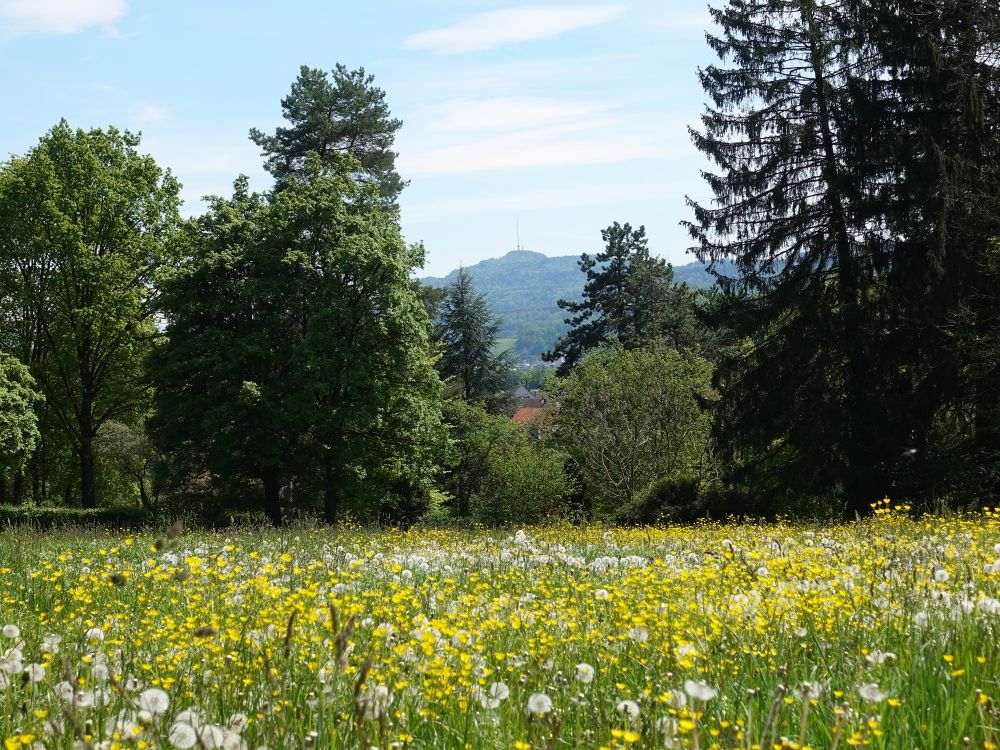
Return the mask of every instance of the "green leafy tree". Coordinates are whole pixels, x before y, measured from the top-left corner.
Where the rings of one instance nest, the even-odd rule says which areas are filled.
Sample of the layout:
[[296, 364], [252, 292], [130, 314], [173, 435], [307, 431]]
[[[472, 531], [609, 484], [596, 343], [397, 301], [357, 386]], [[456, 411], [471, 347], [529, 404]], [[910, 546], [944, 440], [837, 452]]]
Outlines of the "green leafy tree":
[[129, 481], [133, 482], [143, 508], [154, 513], [158, 511], [161, 491], [164, 485], [163, 476], [168, 470], [166, 458], [163, 454], [156, 450], [145, 428], [145, 420], [132, 424], [114, 421], [105, 422], [98, 435], [97, 448], [100, 455], [109, 462]]
[[0, 350], [0, 502], [7, 502], [7, 480], [19, 470], [35, 450], [39, 437], [35, 408], [41, 397], [27, 367], [15, 357]]
[[171, 258], [170, 237], [178, 222], [178, 183], [150, 157], [139, 154], [139, 137], [114, 130], [72, 130], [65, 121], [50, 130], [26, 156], [12, 158], [0, 172], [0, 311], [4, 346], [25, 361], [45, 398], [41, 407], [44, 442], [64, 442], [75, 456], [83, 507], [96, 507], [99, 499], [95, 440], [102, 425], [110, 420], [134, 421], [142, 412], [148, 397], [140, 365], [155, 336], [156, 278]]
[[567, 374], [587, 352], [614, 340], [626, 348], [640, 347], [654, 340], [669, 338], [677, 347], [689, 347], [700, 343], [700, 334], [695, 316], [697, 293], [684, 284], [674, 286], [672, 266], [650, 254], [644, 228], [633, 229], [629, 224], [616, 223], [601, 232], [606, 249], [594, 256], [584, 253], [577, 264], [587, 277], [581, 301], [559, 300], [558, 306], [572, 315], [564, 321], [571, 328], [544, 357], [548, 362], [563, 359], [558, 371], [561, 376]]
[[395, 169], [396, 154], [392, 149], [396, 134], [402, 125], [401, 120], [392, 117], [383, 90], [374, 85], [374, 77], [361, 68], [349, 70], [341, 63], [329, 72], [303, 65], [288, 95], [280, 102], [288, 127], [278, 127], [271, 136], [255, 128], [250, 131], [250, 138], [261, 148], [266, 159], [266, 167], [282, 188], [291, 178], [301, 178], [308, 173], [308, 156], [315, 153], [325, 165], [332, 165], [340, 156], [349, 155], [357, 160], [356, 177], [361, 183], [375, 185], [386, 207], [394, 207], [405, 184]]
[[510, 401], [510, 389], [507, 383], [508, 374], [513, 366], [513, 358], [508, 351], [496, 353], [501, 321], [493, 316], [485, 296], [476, 292], [470, 275], [462, 268], [449, 289], [440, 307], [436, 338], [443, 350], [436, 366], [443, 379], [454, 381], [462, 398], [467, 401], [481, 403], [489, 410], [495, 412], [505, 409]]
[[573, 491], [573, 484], [566, 471], [566, 455], [532, 437], [524, 427], [504, 416], [487, 413], [481, 405], [452, 399], [445, 404], [445, 414], [458, 455], [458, 463], [447, 475], [443, 486], [456, 500], [455, 512], [460, 517], [472, 517], [488, 524], [533, 523], [557, 516], [565, 510], [565, 503]]
[[710, 469], [709, 441], [713, 417], [706, 407], [715, 397], [712, 387], [712, 364], [698, 354], [658, 345], [628, 351], [619, 344], [588, 354], [567, 377], [550, 381], [547, 389], [558, 406], [555, 417], [554, 436], [571, 458], [584, 483], [594, 517], [613, 520], [643, 498], [655, 482], [666, 478], [677, 479], [704, 476]]
[[156, 412], [149, 424], [159, 448], [182, 458], [192, 469], [257, 480], [262, 484], [265, 511], [274, 524], [282, 523], [281, 488], [294, 478], [321, 484], [326, 520], [337, 521], [345, 491], [354, 488], [374, 502], [391, 485], [425, 492], [447, 436], [440, 424], [440, 384], [428, 355], [427, 320], [423, 305], [410, 284], [409, 272], [422, 258], [402, 242], [394, 216], [381, 207], [374, 189], [362, 188], [351, 178], [358, 165], [350, 157], [326, 168], [314, 156], [304, 180], [292, 180], [269, 200], [248, 192], [246, 178], [237, 181], [232, 200], [213, 199], [209, 212], [186, 228], [184, 262], [164, 286], [168, 341], [153, 352], [149, 369], [156, 388]]

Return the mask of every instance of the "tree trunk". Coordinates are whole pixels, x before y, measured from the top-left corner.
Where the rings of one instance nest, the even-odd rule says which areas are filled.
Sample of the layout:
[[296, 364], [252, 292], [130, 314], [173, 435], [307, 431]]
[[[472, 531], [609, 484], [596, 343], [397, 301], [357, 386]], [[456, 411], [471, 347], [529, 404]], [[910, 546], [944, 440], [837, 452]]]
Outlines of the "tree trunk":
[[280, 482], [277, 470], [271, 466], [262, 471], [261, 477], [263, 485], [264, 495], [264, 511], [266, 516], [275, 527], [280, 527], [283, 523], [280, 499]]
[[144, 477], [138, 477], [138, 487], [141, 505], [146, 509], [152, 512], [154, 510], [147, 490]]
[[97, 507], [96, 480], [96, 471], [92, 440], [91, 436], [81, 436], [81, 443], [77, 453], [80, 462], [81, 490], [81, 504], [84, 509], [92, 509]]
[[338, 522], [341, 508], [342, 496], [342, 488], [339, 473], [332, 463], [325, 469], [324, 484], [324, 519], [326, 523], [332, 525]]
[[846, 389], [844, 408], [846, 429], [842, 436], [845, 461], [843, 483], [846, 500], [845, 516], [867, 511], [870, 503], [878, 498], [871, 497], [875, 480], [874, 463], [877, 459], [869, 425], [870, 414], [865, 404], [867, 365], [862, 338], [862, 312], [860, 308], [860, 289], [858, 269], [853, 254], [844, 205], [843, 189], [833, 137], [832, 120], [828, 98], [825, 64], [818, 49], [819, 30], [814, 15], [814, 8], [810, 4], [806, 14], [809, 27], [811, 59], [816, 90], [817, 113], [823, 151], [823, 177], [831, 208], [831, 228], [836, 251], [841, 324], [840, 349], [846, 360]]
[[11, 493], [10, 492], [12, 504], [18, 504], [23, 503], [25, 482], [25, 477], [23, 469], [19, 469], [14, 475], [12, 482]]

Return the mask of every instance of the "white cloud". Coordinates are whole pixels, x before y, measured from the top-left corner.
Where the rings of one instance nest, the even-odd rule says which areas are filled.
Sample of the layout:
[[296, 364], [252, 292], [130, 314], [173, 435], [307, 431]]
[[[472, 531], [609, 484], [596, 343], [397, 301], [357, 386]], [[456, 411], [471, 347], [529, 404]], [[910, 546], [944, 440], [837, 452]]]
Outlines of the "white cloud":
[[564, 186], [558, 188], [447, 199], [410, 204], [403, 198], [404, 218], [411, 215], [418, 216], [423, 220], [459, 215], [463, 216], [493, 214], [529, 214], [540, 211], [597, 206], [619, 206], [659, 200], [684, 194], [682, 188], [676, 184], [665, 183], [631, 184]]
[[461, 98], [451, 100], [426, 110], [436, 120], [429, 129], [436, 132], [483, 131], [504, 131], [569, 121], [592, 116], [602, 111], [604, 107], [585, 102], [537, 97], [494, 97], [481, 99]]
[[421, 32], [407, 38], [404, 44], [406, 49], [424, 50], [439, 54], [457, 54], [492, 49], [504, 45], [552, 37], [574, 30], [604, 24], [620, 15], [624, 8], [619, 5], [535, 5], [476, 14], [448, 27]]
[[549, 168], [588, 165], [614, 164], [638, 159], [668, 156], [680, 152], [656, 133], [641, 129], [629, 130], [612, 120], [605, 119], [565, 124], [474, 138], [463, 141], [421, 145], [414, 143], [400, 152], [399, 165], [401, 173], [414, 176], [456, 174], [500, 170]]
[[169, 112], [167, 108], [154, 102], [146, 100], [141, 100], [135, 105], [134, 112], [134, 120], [141, 125], [153, 125], [162, 123], [167, 119]]
[[116, 23], [124, 17], [128, 7], [125, 0], [0, 0], [0, 32], [11, 37], [31, 33], [68, 34], [94, 27], [99, 27], [112, 32]]

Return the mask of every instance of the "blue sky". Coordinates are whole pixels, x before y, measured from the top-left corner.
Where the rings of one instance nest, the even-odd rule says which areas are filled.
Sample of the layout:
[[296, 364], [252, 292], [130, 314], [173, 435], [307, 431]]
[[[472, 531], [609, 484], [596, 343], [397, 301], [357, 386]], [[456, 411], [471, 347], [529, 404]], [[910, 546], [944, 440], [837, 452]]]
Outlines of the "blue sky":
[[429, 253], [425, 273], [437, 275], [514, 249], [518, 223], [523, 247], [553, 256], [600, 249], [600, 229], [617, 220], [646, 225], [652, 249], [673, 262], [684, 264], [689, 240], [678, 222], [690, 216], [683, 195], [706, 196], [698, 171], [706, 165], [690, 144], [685, 127], [696, 122], [705, 98], [696, 81], [696, 68], [713, 60], [702, 35], [709, 15], [702, 0], [627, 0], [603, 2], [544, 2], [485, 0], [289, 0], [283, 3], [252, 0], [0, 0], [0, 65], [5, 111], [0, 121], [0, 155], [24, 152], [62, 116], [78, 127], [114, 125], [143, 132], [143, 147], [182, 180], [187, 214], [199, 212], [203, 194], [228, 194], [234, 177], [244, 172], [259, 190], [271, 185], [256, 147], [246, 136], [252, 125], [270, 131], [281, 121], [280, 104], [301, 64], [331, 69], [337, 61], [372, 72], [404, 126], [397, 139], [398, 169], [411, 183], [401, 198], [402, 228], [408, 241], [423, 240]]

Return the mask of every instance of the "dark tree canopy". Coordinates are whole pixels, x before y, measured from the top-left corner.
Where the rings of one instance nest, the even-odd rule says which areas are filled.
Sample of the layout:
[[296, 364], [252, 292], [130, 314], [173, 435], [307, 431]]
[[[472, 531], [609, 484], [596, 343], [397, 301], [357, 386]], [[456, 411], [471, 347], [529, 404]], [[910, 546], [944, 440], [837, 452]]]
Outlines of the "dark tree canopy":
[[992, 23], [975, 3], [887, 3], [864, 0], [733, 0], [712, 11], [717, 29], [707, 38], [721, 61], [699, 73], [711, 101], [693, 141], [716, 165], [705, 177], [715, 197], [710, 206], [691, 202], [696, 218], [689, 225], [702, 261], [735, 263], [737, 274], [719, 277], [727, 293], [728, 322], [749, 345], [721, 375], [727, 386], [719, 432], [732, 455], [755, 456], [745, 465], [775, 469], [784, 487], [811, 493], [839, 491], [849, 514], [861, 510], [897, 487], [901, 457], [912, 449], [924, 456], [935, 416], [959, 370], [945, 322], [961, 304], [968, 263], [996, 230], [996, 158], [996, 69], [982, 35]]
[[402, 125], [401, 120], [392, 118], [382, 89], [374, 85], [374, 77], [361, 68], [350, 70], [339, 62], [331, 72], [302, 65], [289, 95], [282, 99], [281, 106], [287, 126], [277, 128], [272, 136], [254, 128], [249, 136], [262, 150], [266, 167], [281, 188], [293, 177], [300, 178], [306, 174], [309, 154], [317, 154], [323, 164], [332, 165], [338, 157], [350, 154], [357, 162], [356, 178], [362, 183], [375, 185], [385, 206], [395, 206], [399, 195], [406, 184], [395, 170], [396, 153], [392, 150], [396, 134]]
[[470, 273], [461, 268], [454, 282], [448, 287], [446, 296], [440, 306], [436, 337], [443, 350], [436, 366], [443, 379], [452, 379], [463, 400], [479, 403], [494, 412], [503, 410], [510, 402], [508, 375], [514, 363], [509, 352], [496, 352], [500, 320], [494, 317], [485, 296], [475, 291]]

